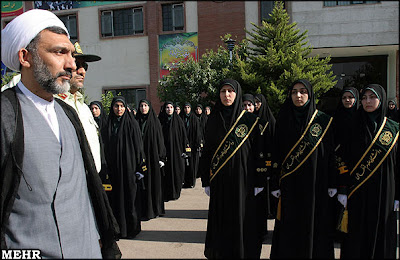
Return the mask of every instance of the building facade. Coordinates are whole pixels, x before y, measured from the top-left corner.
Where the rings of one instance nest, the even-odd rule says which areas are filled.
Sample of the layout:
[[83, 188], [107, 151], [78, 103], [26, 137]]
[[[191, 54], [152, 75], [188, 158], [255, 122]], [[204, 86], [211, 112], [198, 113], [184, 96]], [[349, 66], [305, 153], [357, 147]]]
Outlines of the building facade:
[[[101, 99], [101, 94], [108, 90], [123, 94], [131, 105], [137, 106], [140, 98], [148, 98], [157, 113], [161, 105], [157, 93], [157, 85], [166, 63], [192, 55], [197, 59], [209, 49], [215, 49], [224, 44], [220, 37], [228, 33], [238, 41], [246, 37], [245, 29], [251, 31], [254, 27], [252, 23], [260, 25], [262, 20], [272, 11], [274, 1], [51, 1], [23, 1], [23, 11], [38, 8], [51, 10], [65, 23], [71, 34], [71, 42], [79, 41], [84, 53], [96, 54], [102, 57], [102, 61], [90, 63], [85, 82], [85, 93], [91, 101]], [[331, 56], [332, 69], [337, 77], [337, 88], [352, 84], [379, 83], [386, 89], [389, 99], [399, 95], [399, 1], [285, 1], [285, 7], [292, 22], [296, 22], [301, 32], [307, 30], [309, 43], [314, 48], [311, 55]], [[16, 16], [4, 15], [2, 6], [2, 28]]]

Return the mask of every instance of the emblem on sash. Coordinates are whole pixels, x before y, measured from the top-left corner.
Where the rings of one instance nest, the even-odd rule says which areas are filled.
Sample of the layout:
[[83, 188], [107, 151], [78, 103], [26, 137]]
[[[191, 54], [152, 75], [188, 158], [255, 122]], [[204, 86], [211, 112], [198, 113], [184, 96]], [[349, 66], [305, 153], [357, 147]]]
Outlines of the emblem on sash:
[[319, 123], [315, 123], [315, 124], [311, 126], [310, 131], [311, 135], [315, 137], [317, 137], [321, 134], [322, 130], [322, 128], [320, 124]]
[[239, 125], [235, 130], [235, 133], [237, 137], [242, 138], [248, 133], [248, 129], [247, 125], [243, 124]]
[[390, 131], [386, 131], [384, 132], [379, 136], [379, 140], [381, 144], [386, 146], [390, 144], [393, 140], [393, 135]]

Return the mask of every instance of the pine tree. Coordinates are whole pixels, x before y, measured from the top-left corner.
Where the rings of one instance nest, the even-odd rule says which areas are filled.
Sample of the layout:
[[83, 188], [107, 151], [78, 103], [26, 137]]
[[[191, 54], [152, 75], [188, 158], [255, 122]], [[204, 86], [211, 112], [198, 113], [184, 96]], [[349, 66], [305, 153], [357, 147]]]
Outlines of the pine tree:
[[257, 90], [266, 96], [272, 111], [276, 114], [287, 95], [287, 89], [291, 83], [298, 79], [306, 79], [310, 81], [314, 89], [317, 101], [320, 96], [336, 84], [335, 77], [330, 69], [332, 65], [329, 65], [330, 57], [321, 59], [317, 56], [311, 57], [312, 46], [308, 45], [307, 35], [307, 31], [300, 33], [300, 29], [297, 29], [297, 22], [289, 23], [289, 17], [286, 11], [283, 7], [283, 2], [277, 1], [270, 17], [259, 26], [253, 23], [251, 24], [255, 27], [252, 32], [245, 30], [251, 36], [248, 38], [249, 44], [247, 48], [247, 59], [236, 61], [241, 79], [246, 82], [244, 85], [253, 85], [248, 90], [255, 92]]

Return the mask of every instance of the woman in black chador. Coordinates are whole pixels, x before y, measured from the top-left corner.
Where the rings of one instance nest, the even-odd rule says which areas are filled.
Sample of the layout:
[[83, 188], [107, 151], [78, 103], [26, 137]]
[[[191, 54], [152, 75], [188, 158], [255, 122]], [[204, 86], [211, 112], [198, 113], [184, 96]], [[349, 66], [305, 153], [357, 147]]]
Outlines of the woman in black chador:
[[144, 151], [146, 159], [147, 173], [144, 179], [145, 188], [141, 202], [142, 202], [142, 206], [141, 210], [142, 214], [142, 220], [148, 220], [165, 214], [164, 203], [162, 191], [162, 177], [163, 171], [161, 168], [165, 165], [166, 149], [165, 151], [164, 139], [161, 125], [151, 105], [150, 101], [143, 99], [139, 102], [139, 106], [136, 118], [140, 126], [143, 139]]
[[141, 213], [137, 211], [139, 203], [136, 198], [139, 191], [139, 184], [145, 173], [143, 146], [141, 132], [138, 123], [128, 111], [127, 108], [125, 98], [121, 96], [113, 97], [107, 124], [102, 130], [102, 135], [106, 160], [109, 170], [109, 175], [112, 185], [111, 198], [110, 202], [121, 231], [121, 238], [134, 238], [141, 230], [141, 226], [140, 219]]
[[271, 178], [271, 192], [274, 196], [279, 198], [271, 249], [271, 259], [276, 258], [334, 258], [333, 238], [328, 234], [332, 226], [331, 211], [328, 206], [329, 196], [333, 197], [336, 193], [333, 137], [329, 130], [332, 118], [316, 109], [314, 93], [310, 82], [302, 79], [294, 82], [289, 88], [287, 97], [279, 112], [276, 123], [274, 142], [273, 160], [277, 165]]
[[100, 132], [102, 128], [103, 128], [103, 126], [107, 124], [108, 117], [107, 116], [103, 108], [103, 106], [101, 102], [99, 101], [92, 101], [89, 106], [90, 109], [94, 118], [94, 119], [98, 125], [99, 129]]
[[397, 122], [400, 122], [400, 115], [399, 110], [397, 106], [396, 99], [394, 98], [388, 101], [388, 107], [387, 116], [388, 118], [393, 120]]
[[191, 188], [195, 187], [196, 181], [199, 162], [199, 156], [202, 143], [202, 131], [200, 123], [194, 112], [192, 112], [191, 104], [186, 102], [180, 115], [184, 123], [187, 136], [191, 150], [191, 155], [188, 159], [189, 163], [186, 167], [185, 172], [183, 188]]
[[255, 158], [254, 144], [259, 133], [258, 118], [253, 114], [243, 110], [241, 85], [235, 80], [227, 79], [221, 82], [218, 89], [219, 97], [213, 110], [208, 119], [206, 131], [204, 151], [200, 160], [200, 165], [202, 184], [206, 193], [210, 196], [207, 229], [205, 245], [205, 256], [210, 259], [221, 258], [235, 259], [240, 258], [259, 258], [258, 241], [258, 229], [255, 212], [255, 197], [264, 185], [261, 175], [255, 171]]
[[173, 103], [168, 101], [162, 107], [159, 116], [160, 124], [161, 122], [166, 152], [166, 162], [164, 168], [165, 175], [162, 182], [163, 184], [163, 196], [165, 202], [178, 199], [180, 197], [185, 171], [185, 166], [188, 161], [188, 157], [190, 154], [190, 149], [183, 121], [174, 111], [174, 107]]
[[387, 106], [386, 94], [382, 86], [375, 84], [369, 84], [360, 91], [362, 105], [357, 113], [355, 126], [351, 134], [351, 142], [346, 150], [348, 152], [344, 158], [349, 171], [343, 174], [347, 176], [347, 181], [340, 184], [347, 189], [339, 190], [338, 200], [342, 203], [345, 208], [340, 227], [344, 233], [341, 249], [341, 258], [364, 259], [387, 259], [396, 257], [396, 211], [399, 206], [399, 163], [400, 157], [397, 153], [397, 140], [399, 132], [399, 124], [385, 117]]

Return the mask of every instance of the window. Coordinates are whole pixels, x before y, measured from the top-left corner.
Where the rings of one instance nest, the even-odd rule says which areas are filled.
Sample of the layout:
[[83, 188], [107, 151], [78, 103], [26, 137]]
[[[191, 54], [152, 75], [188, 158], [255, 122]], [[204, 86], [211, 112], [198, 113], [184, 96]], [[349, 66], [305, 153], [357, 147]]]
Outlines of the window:
[[101, 31], [102, 37], [112, 37], [117, 36], [130, 35], [143, 34], [143, 8], [131, 8], [127, 9], [113, 10], [101, 11]]
[[183, 4], [169, 4], [165, 5], [162, 5], [162, 13], [163, 27], [163, 31], [172, 31], [183, 30], [184, 28], [184, 11]]
[[380, 1], [324, 1], [324, 6], [344, 6], [348, 5], [363, 4], [371, 4], [380, 3]]
[[108, 91], [112, 92], [114, 97], [118, 96], [119, 95], [124, 97], [128, 105], [132, 108], [138, 109], [139, 101], [146, 98], [146, 90], [144, 89], [129, 89], [123, 88], [125, 89], [106, 89], [104, 90], [105, 94]]
[[269, 19], [271, 17], [269, 16], [272, 12], [274, 7], [275, 1], [260, 1], [260, 8], [261, 6], [260, 15], [261, 21]]
[[70, 15], [58, 16], [59, 18], [64, 24], [68, 30], [68, 33], [69, 31], [71, 41], [78, 41], [77, 28], [77, 18], [75, 14], [74, 15]]

